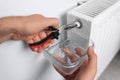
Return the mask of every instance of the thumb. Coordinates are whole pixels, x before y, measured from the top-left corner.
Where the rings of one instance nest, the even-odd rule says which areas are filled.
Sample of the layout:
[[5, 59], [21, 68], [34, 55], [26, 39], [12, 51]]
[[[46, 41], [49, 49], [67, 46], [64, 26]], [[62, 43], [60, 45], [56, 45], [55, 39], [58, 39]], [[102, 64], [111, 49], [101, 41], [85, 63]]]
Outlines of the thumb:
[[92, 47], [89, 47], [87, 52], [88, 54], [88, 62], [87, 67], [90, 71], [91, 69], [91, 72], [96, 73], [97, 69], [97, 56]]
[[88, 63], [90, 67], [98, 66], [97, 65], [97, 56], [92, 47], [89, 47], [87, 52], [88, 54]]
[[[53, 26], [54, 28], [58, 28], [59, 24], [59, 20], [56, 18], [45, 18], [45, 20], [42, 24], [45, 26], [46, 26], [47, 29], [49, 26]], [[44, 29], [45, 29], [45, 27], [43, 27]]]

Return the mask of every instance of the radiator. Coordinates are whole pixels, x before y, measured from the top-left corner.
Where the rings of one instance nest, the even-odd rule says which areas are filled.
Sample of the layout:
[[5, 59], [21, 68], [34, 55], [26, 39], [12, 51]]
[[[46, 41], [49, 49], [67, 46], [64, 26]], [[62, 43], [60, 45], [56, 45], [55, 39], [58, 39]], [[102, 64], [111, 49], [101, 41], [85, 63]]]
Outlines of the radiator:
[[77, 29], [73, 31], [77, 33], [82, 37], [86, 37], [85, 38], [93, 41], [94, 45], [94, 49], [98, 57], [98, 69], [96, 79], [99, 77], [102, 72], [103, 72], [110, 62], [114, 57], [120, 48], [120, 0], [90, 0], [85, 3], [71, 10], [67, 13], [67, 23], [69, 24], [73, 22], [73, 21], [77, 19], [81, 21], [82, 27], [81, 29]]

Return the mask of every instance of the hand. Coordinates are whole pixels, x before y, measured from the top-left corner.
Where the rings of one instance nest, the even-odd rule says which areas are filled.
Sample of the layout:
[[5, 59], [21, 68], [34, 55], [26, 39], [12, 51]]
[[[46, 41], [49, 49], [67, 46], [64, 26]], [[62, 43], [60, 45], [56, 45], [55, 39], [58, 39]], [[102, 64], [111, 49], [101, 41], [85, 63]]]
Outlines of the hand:
[[[1, 22], [3, 23], [1, 24], [5, 23], [5, 26], [10, 26], [6, 29], [10, 28], [9, 31], [6, 31], [10, 33], [8, 34], [4, 35], [4, 40], [1, 41], [3, 41], [7, 40], [11, 38], [14, 40], [24, 40], [27, 44], [28, 42], [28, 44], [37, 42], [43, 39], [50, 34], [50, 31], [46, 31], [45, 29], [46, 29], [50, 26], [54, 26], [56, 29], [58, 26], [58, 19], [54, 18], [48, 18], [41, 15], [36, 14], [34, 15], [26, 16], [22, 16], [8, 17], [2, 18]], [[49, 46], [49, 44], [53, 42], [53, 40], [49, 40], [48, 42], [44, 43], [38, 47], [34, 49], [33, 47], [32, 50], [36, 52], [41, 52], [41, 51]], [[2, 26], [4, 26], [3, 24]]]
[[[84, 64], [77, 69], [74, 73], [70, 75], [66, 75], [60, 71], [59, 72], [59, 68], [58, 70], [55, 66], [55, 69], [67, 80], [94, 80], [95, 74], [96, 76], [97, 66], [97, 57], [92, 47], [89, 47], [88, 52], [87, 50], [88, 55], [88, 59], [84, 62]], [[80, 56], [84, 54], [83, 53], [80, 49], [76, 49], [76, 51]], [[65, 50], [65, 52], [68, 56], [69, 58], [70, 56], [70, 52], [67, 50]], [[71, 55], [71, 61], [75, 61], [76, 59], [73, 55], [73, 58]], [[58, 59], [58, 60], [64, 63], [66, 62], [62, 60], [61, 60], [60, 56]]]
[[[17, 40], [22, 39], [24, 40], [29, 44], [37, 42], [43, 39], [49, 35], [50, 33], [50, 31], [45, 31], [44, 29], [48, 28], [49, 26], [53, 26], [57, 28], [58, 26], [58, 20], [54, 18], [47, 18], [40, 15], [31, 15], [33, 16], [29, 16], [26, 18], [25, 19], [23, 23], [25, 24], [23, 24], [24, 28], [20, 30], [21, 29], [18, 29], [16, 35], [15, 33], [13, 37], [12, 38], [12, 39]], [[31, 47], [33, 51], [37, 52], [41, 52], [41, 51], [49, 46], [49, 44], [53, 43], [53, 40], [48, 40], [48, 41], [40, 45], [35, 48], [33, 48]]]

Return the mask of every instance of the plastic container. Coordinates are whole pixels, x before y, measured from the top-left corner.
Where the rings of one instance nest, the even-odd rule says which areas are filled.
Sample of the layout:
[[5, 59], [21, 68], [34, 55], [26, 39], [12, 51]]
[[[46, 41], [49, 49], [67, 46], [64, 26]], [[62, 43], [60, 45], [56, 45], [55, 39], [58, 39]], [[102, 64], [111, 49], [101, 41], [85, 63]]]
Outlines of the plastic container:
[[75, 26], [74, 23], [71, 25], [63, 26], [60, 28], [59, 29], [60, 33], [59, 40], [55, 41], [55, 43], [51, 46], [43, 51], [45, 56], [54, 66], [58, 71], [64, 73], [62, 74], [70, 75], [76, 71], [83, 63], [87, 58], [87, 52], [86, 54], [89, 44], [90, 44], [94, 45], [89, 40], [88, 38], [84, 38], [79, 35], [79, 31], [78, 33], [74, 30], [76, 29], [80, 29], [82, 28], [74, 27]]
[[[91, 42], [83, 38], [79, 37], [77, 38], [77, 42], [72, 40], [69, 40], [69, 37], [67, 40], [63, 41], [59, 41], [53, 45], [49, 48], [45, 50], [44, 51], [45, 58], [46, 56], [48, 60], [53, 64], [56, 69], [63, 73], [67, 75], [70, 75], [78, 69], [83, 63], [87, 58], [87, 52], [86, 54], [89, 44], [89, 43], [93, 45]], [[79, 51], [79, 54], [76, 50], [76, 49], [82, 51], [82, 55], [81, 56]]]
[[47, 50], [44, 51], [45, 56], [46, 56], [51, 63], [61, 72], [62, 72], [67, 75], [69, 75], [73, 73], [84, 61], [87, 57], [87, 55], [80, 56], [75, 52], [74, 48], [79, 46], [73, 45], [75, 46], [71, 46], [71, 44], [70, 44], [64, 47], [67, 48], [71, 51], [69, 52], [72, 52], [71, 57], [73, 54], [75, 58], [76, 57], [77, 60], [71, 61], [71, 60], [66, 54], [63, 49], [65, 48], [61, 47], [61, 43], [62, 44], [66, 43], [66, 41], [64, 42], [60, 42], [56, 44]]

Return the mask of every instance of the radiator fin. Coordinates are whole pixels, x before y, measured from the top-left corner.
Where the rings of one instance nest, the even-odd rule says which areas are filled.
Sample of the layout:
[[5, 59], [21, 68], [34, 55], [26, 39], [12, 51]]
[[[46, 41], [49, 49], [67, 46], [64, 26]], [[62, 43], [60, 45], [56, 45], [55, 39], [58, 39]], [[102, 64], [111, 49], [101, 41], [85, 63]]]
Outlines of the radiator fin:
[[[78, 10], [77, 8], [77, 12], [87, 15], [91, 17], [94, 17], [98, 15], [106, 9], [108, 8], [118, 1], [120, 0], [91, 0], [91, 1], [85, 4], [83, 5], [85, 6], [81, 6]], [[93, 1], [94, 1], [94, 2], [93, 3]]]

